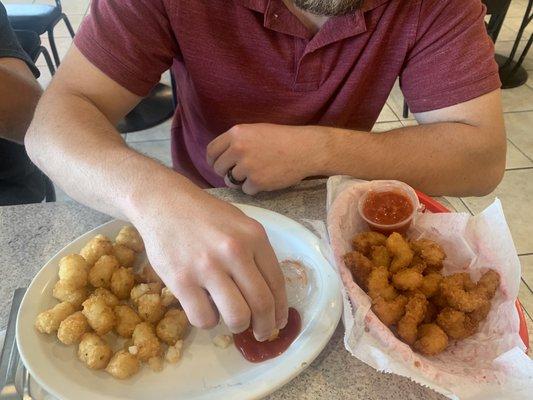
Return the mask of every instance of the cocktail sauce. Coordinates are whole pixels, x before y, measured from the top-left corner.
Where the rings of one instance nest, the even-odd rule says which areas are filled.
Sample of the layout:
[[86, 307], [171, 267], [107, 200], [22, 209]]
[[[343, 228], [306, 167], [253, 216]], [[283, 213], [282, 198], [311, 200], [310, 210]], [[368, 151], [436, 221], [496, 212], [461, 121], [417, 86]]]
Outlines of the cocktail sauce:
[[413, 205], [410, 199], [405, 195], [397, 191], [376, 191], [369, 193], [363, 205], [363, 212], [365, 217], [371, 222], [381, 225], [395, 225], [409, 218], [413, 212]]
[[297, 310], [293, 308], [289, 308], [287, 325], [280, 331], [278, 337], [271, 341], [260, 342], [255, 339], [252, 328], [249, 328], [242, 333], [233, 335], [235, 345], [245, 359], [253, 363], [257, 363], [274, 358], [282, 354], [289, 347], [299, 334], [301, 329], [301, 317]]

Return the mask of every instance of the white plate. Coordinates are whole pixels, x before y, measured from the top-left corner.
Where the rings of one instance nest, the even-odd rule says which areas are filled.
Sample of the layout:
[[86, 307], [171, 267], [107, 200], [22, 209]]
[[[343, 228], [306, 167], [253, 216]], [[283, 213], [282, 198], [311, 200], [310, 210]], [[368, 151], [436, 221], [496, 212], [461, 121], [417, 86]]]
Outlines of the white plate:
[[294, 343], [279, 357], [257, 364], [246, 362], [233, 345], [226, 349], [217, 348], [212, 343], [212, 338], [220, 333], [228, 333], [227, 328], [221, 325], [210, 331], [192, 330], [185, 341], [183, 359], [176, 365], [166, 364], [163, 372], [155, 373], [145, 366], [140, 373], [126, 381], [115, 380], [105, 372], [89, 370], [76, 358], [76, 346], [67, 347], [60, 344], [55, 336], [40, 335], [34, 328], [35, 317], [41, 312], [57, 303], [52, 297], [52, 289], [57, 279], [58, 261], [65, 255], [78, 252], [91, 237], [98, 233], [114, 238], [125, 222], [111, 221], [81, 236], [56, 254], [38, 273], [27, 290], [19, 311], [16, 334], [21, 357], [33, 377], [47, 392], [60, 399], [70, 400], [137, 399], [229, 399], [234, 400], [259, 398], [270, 393], [295, 377], [309, 365], [326, 345], [339, 321], [341, 313], [340, 283], [336, 273], [320, 252], [320, 240], [297, 222], [276, 213], [256, 207], [237, 205], [249, 216], [257, 220], [264, 226], [279, 260], [294, 259], [301, 261], [307, 268], [308, 284], [303, 296], [289, 291], [290, 305], [296, 306], [302, 317], [302, 330]]

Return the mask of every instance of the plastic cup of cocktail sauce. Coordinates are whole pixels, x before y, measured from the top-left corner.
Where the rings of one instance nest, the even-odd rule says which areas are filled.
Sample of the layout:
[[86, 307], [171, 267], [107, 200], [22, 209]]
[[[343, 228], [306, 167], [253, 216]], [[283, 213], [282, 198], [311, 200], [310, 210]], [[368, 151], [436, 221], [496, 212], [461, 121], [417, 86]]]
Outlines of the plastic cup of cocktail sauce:
[[360, 197], [358, 205], [358, 211], [361, 216], [367, 223], [372, 230], [382, 233], [387, 234], [394, 232], [405, 233], [411, 225], [417, 212], [420, 208], [420, 204], [417, 196], [415, 190], [405, 183], [397, 181], [390, 181], [384, 182], [376, 181], [371, 184], [370, 189]]

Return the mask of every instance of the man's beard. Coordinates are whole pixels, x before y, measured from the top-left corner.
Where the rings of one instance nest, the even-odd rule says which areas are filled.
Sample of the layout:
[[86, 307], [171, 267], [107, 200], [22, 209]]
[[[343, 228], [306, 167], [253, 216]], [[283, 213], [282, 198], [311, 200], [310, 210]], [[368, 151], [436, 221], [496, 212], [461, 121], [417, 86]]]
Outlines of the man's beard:
[[362, 0], [292, 0], [295, 5], [302, 10], [310, 12], [310, 13], [322, 16], [338, 16], [350, 13], [358, 9], [364, 1]]

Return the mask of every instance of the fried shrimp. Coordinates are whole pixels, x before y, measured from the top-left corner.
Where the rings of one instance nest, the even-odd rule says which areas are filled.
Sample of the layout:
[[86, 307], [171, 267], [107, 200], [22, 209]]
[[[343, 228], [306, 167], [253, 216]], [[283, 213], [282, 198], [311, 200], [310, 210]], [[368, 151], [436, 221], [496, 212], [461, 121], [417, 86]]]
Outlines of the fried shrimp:
[[358, 234], [353, 238], [352, 243], [353, 248], [358, 251], [365, 255], [369, 254], [373, 246], [378, 246], [385, 245], [387, 238], [383, 234], [376, 232], [368, 231]]
[[484, 273], [479, 280], [477, 285], [477, 289], [481, 291], [484, 295], [487, 300], [489, 300], [493, 298], [500, 284], [501, 279], [499, 274], [495, 271], [491, 269]]
[[447, 307], [438, 314], [436, 322], [450, 338], [458, 340], [468, 337], [474, 334], [477, 328], [477, 322], [473, 320], [463, 312], [455, 310]]
[[467, 273], [463, 273], [447, 276], [441, 281], [440, 288], [446, 300], [451, 307], [464, 312], [471, 312], [481, 307], [486, 299], [487, 291], [482, 287], [475, 286]]
[[445, 252], [439, 244], [431, 240], [425, 239], [422, 239], [411, 242], [411, 247], [415, 252], [416, 254], [420, 256], [433, 271], [437, 271], [442, 269], [442, 264], [446, 256]]
[[381, 297], [377, 297], [373, 302], [372, 309], [378, 317], [384, 324], [388, 326], [396, 324], [403, 316], [405, 312], [405, 307], [408, 301], [407, 297], [399, 294], [396, 298], [390, 301], [385, 300]]
[[402, 270], [395, 274], [394, 274], [392, 279], [394, 287], [401, 290], [414, 290], [418, 288], [422, 283], [424, 279], [421, 273], [412, 268], [408, 268]]
[[438, 354], [445, 350], [448, 345], [448, 338], [446, 334], [438, 325], [432, 323], [428, 324], [421, 325], [418, 331], [418, 340], [414, 344], [414, 348], [421, 353], [429, 356]]
[[418, 289], [428, 298], [433, 297], [437, 292], [443, 276], [438, 273], [432, 272], [424, 276], [422, 281]]
[[373, 268], [373, 263], [366, 257], [358, 251], [352, 251], [354, 252], [347, 253], [344, 257], [344, 261], [346, 266], [350, 271], [355, 281], [362, 289], [366, 291], [368, 286], [368, 278]]
[[433, 323], [437, 316], [440, 310], [439, 309], [435, 304], [430, 301], [428, 301], [426, 313], [423, 322], [427, 324], [428, 323]]
[[475, 310], [467, 314], [471, 319], [473, 321], [478, 324], [487, 317], [489, 313], [491, 308], [491, 304], [489, 300], [485, 300], [481, 306]]
[[375, 232], [364, 232], [355, 236], [352, 241], [354, 250], [344, 255], [345, 266], [351, 271], [354, 280], [371, 297], [371, 309], [383, 324], [390, 328], [393, 335], [421, 354], [428, 356], [434, 356], [446, 350], [450, 342], [467, 338], [479, 331], [481, 325], [490, 313], [492, 300], [501, 284], [501, 277], [495, 270], [487, 269], [477, 282], [473, 281], [469, 272], [464, 272], [443, 276], [444, 261], [447, 256], [440, 244], [428, 239], [410, 240], [398, 233], [394, 232], [386, 236]]
[[398, 321], [398, 335], [407, 343], [411, 345], [416, 341], [418, 326], [424, 319], [427, 308], [427, 300], [421, 293], [416, 293], [409, 298], [405, 308], [405, 315]]
[[394, 232], [387, 238], [386, 242], [386, 246], [389, 251], [393, 257], [390, 267], [391, 272], [395, 273], [399, 271], [404, 268], [408, 267], [411, 263], [413, 259], [414, 254], [409, 245], [407, 241], [398, 233]]
[[385, 300], [389, 301], [395, 299], [398, 294], [396, 290], [389, 281], [389, 273], [386, 267], [381, 266], [372, 270], [368, 278], [368, 294], [372, 299], [376, 299], [377, 297], [381, 297]]
[[389, 268], [391, 260], [391, 257], [386, 247], [384, 246], [373, 246], [371, 250], [370, 259], [371, 257], [372, 262], [375, 267], [384, 266], [388, 268]]
[[423, 273], [426, 271], [427, 267], [427, 265], [424, 260], [422, 260], [419, 256], [415, 254], [412, 261], [409, 267], [421, 273]]

